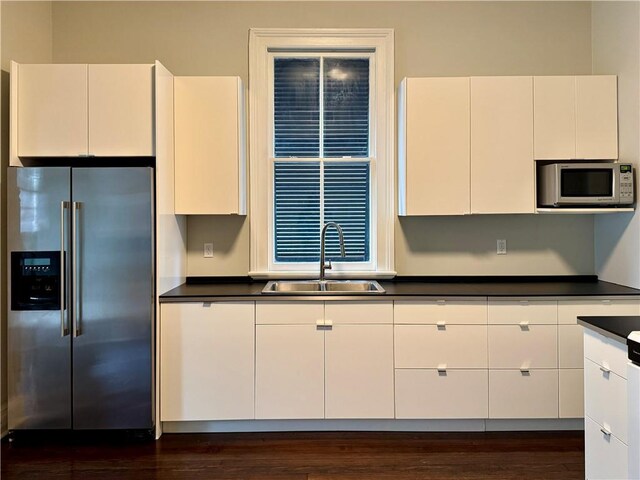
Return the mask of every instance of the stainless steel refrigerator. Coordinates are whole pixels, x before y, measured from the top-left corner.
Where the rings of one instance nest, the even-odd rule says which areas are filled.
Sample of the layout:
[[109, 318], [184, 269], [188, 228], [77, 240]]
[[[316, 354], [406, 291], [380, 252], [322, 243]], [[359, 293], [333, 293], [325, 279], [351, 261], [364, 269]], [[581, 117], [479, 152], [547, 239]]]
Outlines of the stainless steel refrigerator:
[[148, 167], [100, 168], [44, 167], [40, 168], [8, 168], [8, 254], [9, 258], [8, 367], [9, 430], [60, 429], [88, 430], [101, 429], [151, 429], [153, 425], [153, 382], [154, 270], [153, 169]]

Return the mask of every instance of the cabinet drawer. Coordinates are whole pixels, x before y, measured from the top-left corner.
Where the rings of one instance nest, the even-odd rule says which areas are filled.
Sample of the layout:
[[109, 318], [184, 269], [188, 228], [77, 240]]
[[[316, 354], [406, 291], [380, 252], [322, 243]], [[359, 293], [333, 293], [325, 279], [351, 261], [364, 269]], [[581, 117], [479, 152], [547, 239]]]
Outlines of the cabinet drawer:
[[397, 324], [430, 324], [434, 325], [441, 321], [447, 324], [487, 324], [487, 304], [485, 300], [479, 301], [460, 301], [438, 300], [429, 300], [427, 301], [397, 301], [394, 305], [394, 322]]
[[334, 325], [339, 324], [393, 324], [393, 304], [391, 301], [385, 302], [376, 301], [372, 302], [325, 302], [325, 321], [331, 321]]
[[640, 315], [640, 299], [633, 300], [631, 299], [618, 299], [608, 300], [603, 300], [558, 301], [558, 323], [563, 324], [577, 324], [577, 316], [604, 316], [627, 315]]
[[256, 305], [256, 324], [315, 324], [319, 321], [324, 321], [324, 306], [323, 302], [266, 302], [262, 303], [258, 302]]
[[558, 359], [560, 368], [583, 368], [584, 359], [583, 342], [583, 328], [579, 325], [558, 325]]
[[581, 369], [559, 369], [559, 418], [580, 418], [584, 417], [584, 371]]
[[530, 370], [528, 374], [523, 373], [518, 370], [489, 370], [489, 418], [558, 418], [558, 370]]
[[489, 300], [488, 307], [488, 324], [557, 324], [557, 302], [553, 301], [531, 301], [527, 300], [517, 301], [495, 301]]
[[437, 368], [443, 364], [447, 368], [487, 368], [487, 326], [479, 325], [450, 325], [443, 327], [432, 325], [395, 325], [395, 368]]
[[454, 370], [450, 369], [443, 373], [432, 369], [407, 369], [405, 370], [396, 370], [395, 390], [396, 394], [396, 419], [424, 419], [441, 418], [445, 419], [460, 418], [487, 418], [488, 412], [488, 370]]
[[584, 356], [599, 365], [614, 372], [623, 378], [627, 378], [627, 370], [628, 352], [625, 344], [614, 340], [587, 329], [583, 329], [584, 335]]
[[557, 325], [534, 325], [524, 328], [517, 325], [489, 325], [488, 332], [489, 368], [515, 369], [524, 368], [557, 368]]
[[603, 371], [600, 366], [589, 360], [585, 360], [585, 414], [600, 425], [611, 432], [623, 442], [627, 444], [627, 433], [628, 429], [627, 420], [627, 384], [626, 380], [612, 372]]
[[585, 420], [585, 475], [588, 480], [608, 480], [615, 479], [620, 480], [628, 478], [628, 450], [626, 445], [613, 435], [607, 435], [601, 431], [601, 426], [588, 417]]

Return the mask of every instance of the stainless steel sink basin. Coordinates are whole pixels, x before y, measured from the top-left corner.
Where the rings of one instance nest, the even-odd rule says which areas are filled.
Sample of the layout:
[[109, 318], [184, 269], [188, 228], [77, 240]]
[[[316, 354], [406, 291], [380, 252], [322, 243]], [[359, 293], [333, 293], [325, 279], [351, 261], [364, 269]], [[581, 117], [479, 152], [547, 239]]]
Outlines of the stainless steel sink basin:
[[261, 293], [270, 294], [303, 295], [339, 295], [380, 294], [385, 293], [385, 290], [381, 287], [377, 281], [367, 280], [306, 280], [302, 281], [292, 280], [290, 281], [282, 280], [268, 282]]

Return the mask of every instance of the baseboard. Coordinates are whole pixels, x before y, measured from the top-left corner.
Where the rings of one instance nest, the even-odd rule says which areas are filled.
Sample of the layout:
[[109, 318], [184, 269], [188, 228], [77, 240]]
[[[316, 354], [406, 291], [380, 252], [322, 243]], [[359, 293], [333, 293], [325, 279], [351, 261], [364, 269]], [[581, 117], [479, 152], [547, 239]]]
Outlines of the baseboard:
[[386, 431], [409, 432], [472, 432], [495, 431], [544, 431], [567, 430], [582, 430], [585, 422], [581, 419], [538, 419], [516, 420], [406, 420], [382, 419], [380, 420], [253, 420], [217, 421], [162, 422], [162, 433], [212, 433], [235, 432], [275, 432], [298, 431]]

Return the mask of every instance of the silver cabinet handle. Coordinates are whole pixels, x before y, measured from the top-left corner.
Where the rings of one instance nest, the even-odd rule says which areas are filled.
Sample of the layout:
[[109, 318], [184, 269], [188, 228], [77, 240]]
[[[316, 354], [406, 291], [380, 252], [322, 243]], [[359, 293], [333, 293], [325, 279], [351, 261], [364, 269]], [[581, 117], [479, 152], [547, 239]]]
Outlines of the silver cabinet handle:
[[605, 367], [601, 366], [599, 367], [602, 372], [606, 375], [610, 374], [611, 370]]
[[71, 235], [72, 239], [73, 265], [72, 305], [72, 322], [73, 336], [74, 338], [80, 335], [80, 330], [77, 303], [77, 288], [79, 282], [78, 273], [77, 230], [77, 213], [80, 208], [80, 202], [72, 202], [72, 223], [71, 221], [72, 231]]
[[610, 437], [611, 436], [611, 432], [604, 428], [601, 428], [600, 430], [606, 437]]
[[69, 334], [68, 325], [66, 321], [65, 309], [66, 297], [66, 280], [65, 249], [65, 227], [66, 211], [70, 203], [66, 201], [61, 201], [60, 210], [60, 308], [61, 338]]

